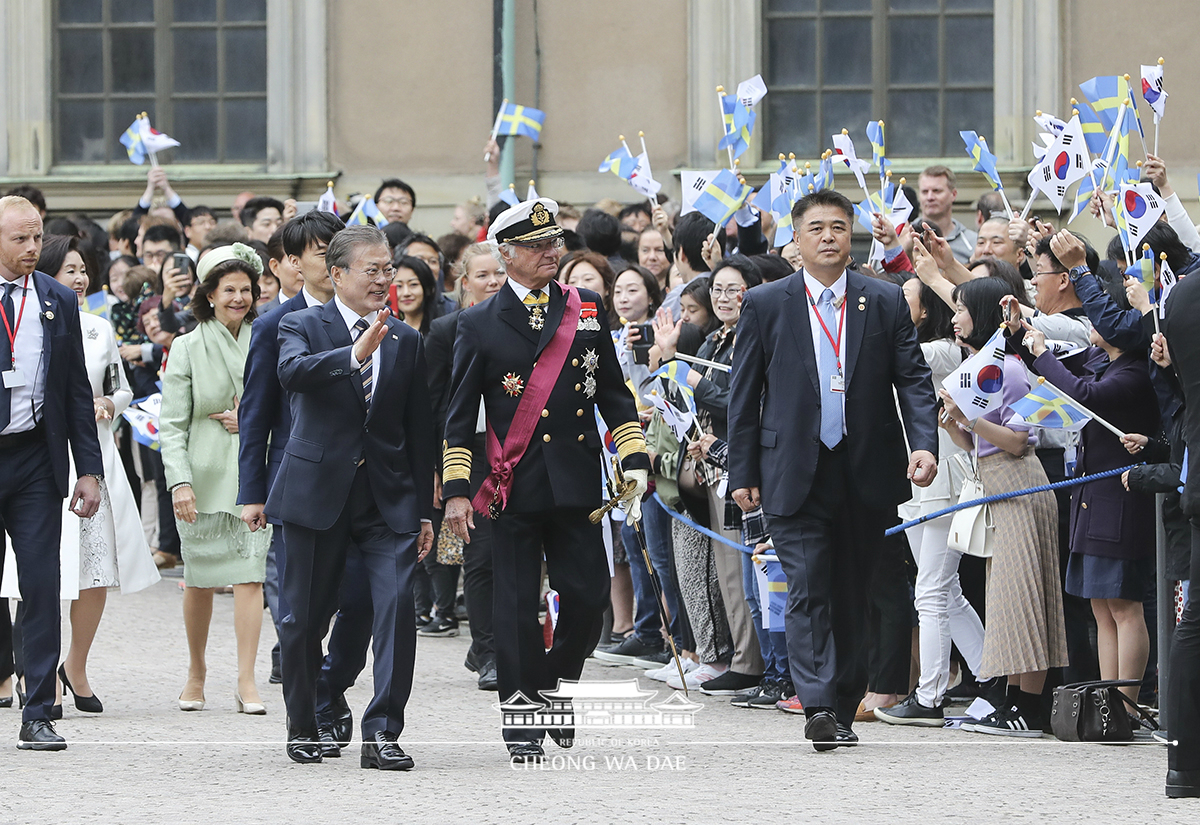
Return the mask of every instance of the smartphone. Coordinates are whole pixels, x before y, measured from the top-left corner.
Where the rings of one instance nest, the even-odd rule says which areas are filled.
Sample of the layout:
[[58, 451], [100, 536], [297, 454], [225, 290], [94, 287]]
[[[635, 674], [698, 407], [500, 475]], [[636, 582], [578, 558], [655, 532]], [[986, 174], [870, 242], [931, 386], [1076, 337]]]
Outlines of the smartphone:
[[185, 253], [173, 253], [173, 266], [182, 273], [190, 273], [191, 258]]
[[640, 340], [633, 344], [633, 359], [635, 364], [645, 365], [649, 365], [649, 352], [654, 340], [654, 329], [652, 323], [635, 324], [634, 327], [639, 330]]
[[402, 319], [403, 316], [400, 313], [398, 301], [398, 288], [396, 284], [390, 284], [389, 288], [387, 304], [391, 311], [393, 317]]
[[319, 202], [315, 201], [298, 201], [296, 204], [296, 216], [299, 216], [315, 210]]

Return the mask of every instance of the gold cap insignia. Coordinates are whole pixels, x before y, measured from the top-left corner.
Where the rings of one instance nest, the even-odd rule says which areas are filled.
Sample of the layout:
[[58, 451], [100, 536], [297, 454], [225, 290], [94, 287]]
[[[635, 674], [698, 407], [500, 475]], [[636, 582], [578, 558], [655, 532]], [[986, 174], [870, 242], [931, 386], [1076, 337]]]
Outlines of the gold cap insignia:
[[543, 204], [538, 203], [533, 206], [530, 216], [530, 220], [535, 227], [541, 227], [547, 225], [552, 217]]

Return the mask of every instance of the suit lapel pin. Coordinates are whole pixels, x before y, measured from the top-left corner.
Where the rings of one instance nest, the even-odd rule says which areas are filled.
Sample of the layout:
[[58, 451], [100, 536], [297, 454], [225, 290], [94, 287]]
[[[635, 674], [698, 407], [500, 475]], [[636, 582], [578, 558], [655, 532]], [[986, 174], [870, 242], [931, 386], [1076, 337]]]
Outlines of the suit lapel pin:
[[865, 310], [865, 306], [866, 300], [865, 296], [859, 296], [859, 304], [858, 308], [861, 312]]
[[54, 320], [54, 313], [48, 310], [44, 314], [45, 319], [50, 321]]
[[393, 340], [398, 340], [398, 336], [396, 334], [392, 334], [391, 336]]

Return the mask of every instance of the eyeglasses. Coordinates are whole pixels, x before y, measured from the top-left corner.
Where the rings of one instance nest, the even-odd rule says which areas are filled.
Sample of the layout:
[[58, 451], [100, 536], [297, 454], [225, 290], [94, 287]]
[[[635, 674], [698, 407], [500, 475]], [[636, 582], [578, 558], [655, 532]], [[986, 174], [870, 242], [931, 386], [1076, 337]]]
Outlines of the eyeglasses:
[[710, 288], [710, 293], [713, 298], [716, 299], [721, 297], [734, 298], [745, 291], [745, 287], [731, 287], [724, 289], [714, 288]]
[[385, 268], [381, 269], [373, 266], [366, 269], [358, 270], [351, 267], [347, 270], [354, 272], [358, 272], [365, 275], [368, 279], [374, 281], [382, 277], [389, 281], [393, 279], [397, 271], [395, 267], [389, 265]]
[[382, 198], [378, 201], [379, 205], [411, 206], [413, 202], [411, 199], [404, 197], [393, 197], [390, 196]]
[[521, 247], [537, 254], [542, 254], [553, 249], [557, 250], [565, 247], [565, 240], [560, 237], [532, 244], [518, 243], [513, 242], [513, 245]]
[[1036, 271], [1033, 273], [1035, 277], [1045, 275], [1057, 275], [1068, 274], [1066, 270], [1053, 270], [1049, 271]]

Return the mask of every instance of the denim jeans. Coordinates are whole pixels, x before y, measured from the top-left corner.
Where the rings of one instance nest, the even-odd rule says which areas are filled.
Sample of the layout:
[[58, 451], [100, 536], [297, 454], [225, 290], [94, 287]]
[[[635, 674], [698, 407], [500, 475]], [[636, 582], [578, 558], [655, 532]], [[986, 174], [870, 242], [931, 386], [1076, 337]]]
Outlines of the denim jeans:
[[[655, 500], [651, 499], [643, 503], [642, 516], [642, 528], [651, 562], [658, 577], [671, 619], [669, 628], [677, 649], [682, 649], [683, 643], [681, 631], [681, 598], [672, 583], [671, 545], [672, 539], [670, 517]], [[634, 626], [634, 635], [645, 644], [661, 645], [660, 622], [652, 584], [641, 551], [641, 546], [633, 528], [622, 524], [621, 535], [629, 563], [636, 604]]]

